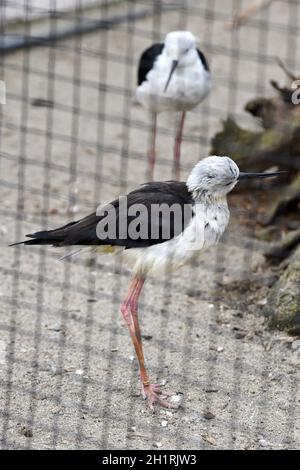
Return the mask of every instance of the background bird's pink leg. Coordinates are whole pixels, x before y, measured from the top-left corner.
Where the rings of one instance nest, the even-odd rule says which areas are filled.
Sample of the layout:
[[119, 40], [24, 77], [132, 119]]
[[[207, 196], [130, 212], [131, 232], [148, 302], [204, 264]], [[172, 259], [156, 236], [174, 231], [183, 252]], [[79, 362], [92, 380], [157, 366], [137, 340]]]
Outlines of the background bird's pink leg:
[[154, 177], [154, 172], [156, 157], [156, 141], [157, 121], [157, 113], [153, 113], [152, 116], [152, 121], [151, 138], [150, 147], [148, 153], [148, 179], [149, 181], [153, 181]]
[[141, 333], [138, 318], [138, 301], [145, 279], [143, 276], [135, 276], [132, 281], [128, 293], [121, 306], [121, 311], [124, 319], [128, 327], [135, 350], [139, 363], [142, 386], [142, 392], [145, 399], [148, 399], [149, 406], [152, 410], [155, 402], [159, 402], [162, 406], [176, 408], [177, 406], [169, 403], [164, 399], [169, 395], [163, 393], [160, 389], [159, 385], [150, 383], [148, 373], [145, 365], [145, 361], [143, 351]]
[[174, 152], [174, 171], [176, 179], [179, 180], [180, 178], [180, 154], [182, 138], [184, 124], [185, 118], [185, 112], [182, 112], [182, 113], [177, 131], [175, 139]]

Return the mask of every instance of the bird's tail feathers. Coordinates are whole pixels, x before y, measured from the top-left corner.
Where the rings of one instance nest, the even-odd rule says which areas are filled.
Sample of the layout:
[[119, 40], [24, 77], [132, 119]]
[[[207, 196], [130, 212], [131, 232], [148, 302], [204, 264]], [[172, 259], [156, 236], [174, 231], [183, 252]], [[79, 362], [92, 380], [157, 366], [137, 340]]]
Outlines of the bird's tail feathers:
[[31, 238], [30, 240], [26, 240], [19, 242], [14, 243], [9, 245], [10, 246], [15, 246], [23, 244], [26, 245], [59, 245], [62, 241], [63, 243], [64, 237], [61, 235], [63, 234], [55, 233], [57, 231], [39, 231], [41, 232], [36, 232], [32, 234], [28, 234], [25, 236]]

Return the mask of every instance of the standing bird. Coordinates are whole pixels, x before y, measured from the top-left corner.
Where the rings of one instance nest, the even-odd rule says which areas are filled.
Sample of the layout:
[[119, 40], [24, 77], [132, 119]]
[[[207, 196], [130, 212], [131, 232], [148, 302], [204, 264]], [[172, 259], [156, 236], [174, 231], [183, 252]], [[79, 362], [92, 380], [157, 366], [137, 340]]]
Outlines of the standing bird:
[[156, 141], [157, 113], [165, 111], [174, 112], [181, 112], [181, 116], [175, 139], [174, 152], [174, 167], [176, 178], [180, 179], [180, 150], [186, 111], [193, 109], [207, 96], [211, 88], [211, 77], [205, 56], [196, 46], [196, 39], [190, 31], [174, 31], [167, 34], [164, 43], [154, 44], [144, 51], [140, 59], [138, 69], [138, 87], [136, 93], [137, 100], [148, 110], [152, 113], [152, 135], [151, 144], [148, 154], [149, 178], [153, 180], [154, 169], [156, 157]]
[[82, 246], [89, 245], [99, 252], [123, 253], [124, 259], [132, 269], [133, 277], [127, 294], [121, 306], [121, 312], [128, 327], [139, 363], [142, 392], [143, 397], [148, 400], [151, 410], [156, 402], [165, 407], [177, 407], [167, 399], [169, 395], [158, 385], [150, 382], [145, 363], [138, 317], [138, 300], [147, 275], [160, 276], [175, 270], [192, 260], [199, 252], [212, 245], [217, 244], [229, 221], [229, 213], [226, 196], [242, 178], [264, 178], [278, 175], [278, 173], [241, 173], [234, 161], [227, 157], [211, 156], [200, 161], [193, 169], [188, 178], [186, 183], [174, 181], [145, 183], [124, 198], [116, 199], [110, 204], [101, 207], [93, 214], [54, 230], [38, 232], [28, 235], [31, 239], [21, 242], [27, 245]]

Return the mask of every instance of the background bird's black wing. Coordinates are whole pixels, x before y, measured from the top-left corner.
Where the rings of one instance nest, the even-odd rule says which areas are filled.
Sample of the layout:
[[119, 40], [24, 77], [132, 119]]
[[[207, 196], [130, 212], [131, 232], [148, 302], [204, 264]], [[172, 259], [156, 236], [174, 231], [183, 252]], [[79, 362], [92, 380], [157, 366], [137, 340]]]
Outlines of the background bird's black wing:
[[204, 54], [201, 50], [197, 48], [197, 52], [200, 59], [202, 63], [205, 70], [209, 72], [209, 66], [206, 58]]
[[[160, 183], [153, 182], [145, 184], [128, 194], [126, 198], [127, 210], [122, 210], [120, 206], [120, 199], [116, 199], [109, 205], [103, 206], [101, 216], [94, 213], [82, 219], [67, 224], [54, 230], [42, 231], [27, 235], [31, 239], [20, 243], [32, 245], [40, 245], [44, 244], [58, 246], [85, 245], [105, 245], [122, 246], [126, 248], [132, 248], [145, 247], [166, 241], [180, 234], [189, 223], [193, 215], [193, 199], [185, 183], [173, 181]], [[115, 225], [115, 234], [112, 235], [107, 226], [99, 238], [99, 225], [96, 233], [98, 223], [107, 220], [107, 211], [113, 207], [115, 211], [112, 221]]]
[[146, 77], [148, 73], [152, 68], [155, 61], [158, 55], [160, 55], [163, 49], [164, 45], [163, 43], [156, 43], [151, 46], [143, 52], [140, 59], [138, 69], [138, 85], [141, 85], [146, 79]]

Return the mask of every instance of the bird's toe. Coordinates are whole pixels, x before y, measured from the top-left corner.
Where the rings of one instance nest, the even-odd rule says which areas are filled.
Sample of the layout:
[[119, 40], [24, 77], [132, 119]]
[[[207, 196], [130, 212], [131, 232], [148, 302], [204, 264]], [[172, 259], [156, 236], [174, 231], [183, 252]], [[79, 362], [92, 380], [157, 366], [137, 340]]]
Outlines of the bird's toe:
[[146, 385], [142, 384], [142, 395], [145, 400], [147, 400], [149, 406], [152, 411], [154, 410], [154, 406], [156, 403], [163, 407], [168, 408], [176, 409], [181, 405], [168, 400], [172, 397], [177, 395], [176, 394], [165, 390], [162, 390], [161, 385], [157, 384], [152, 384]]

